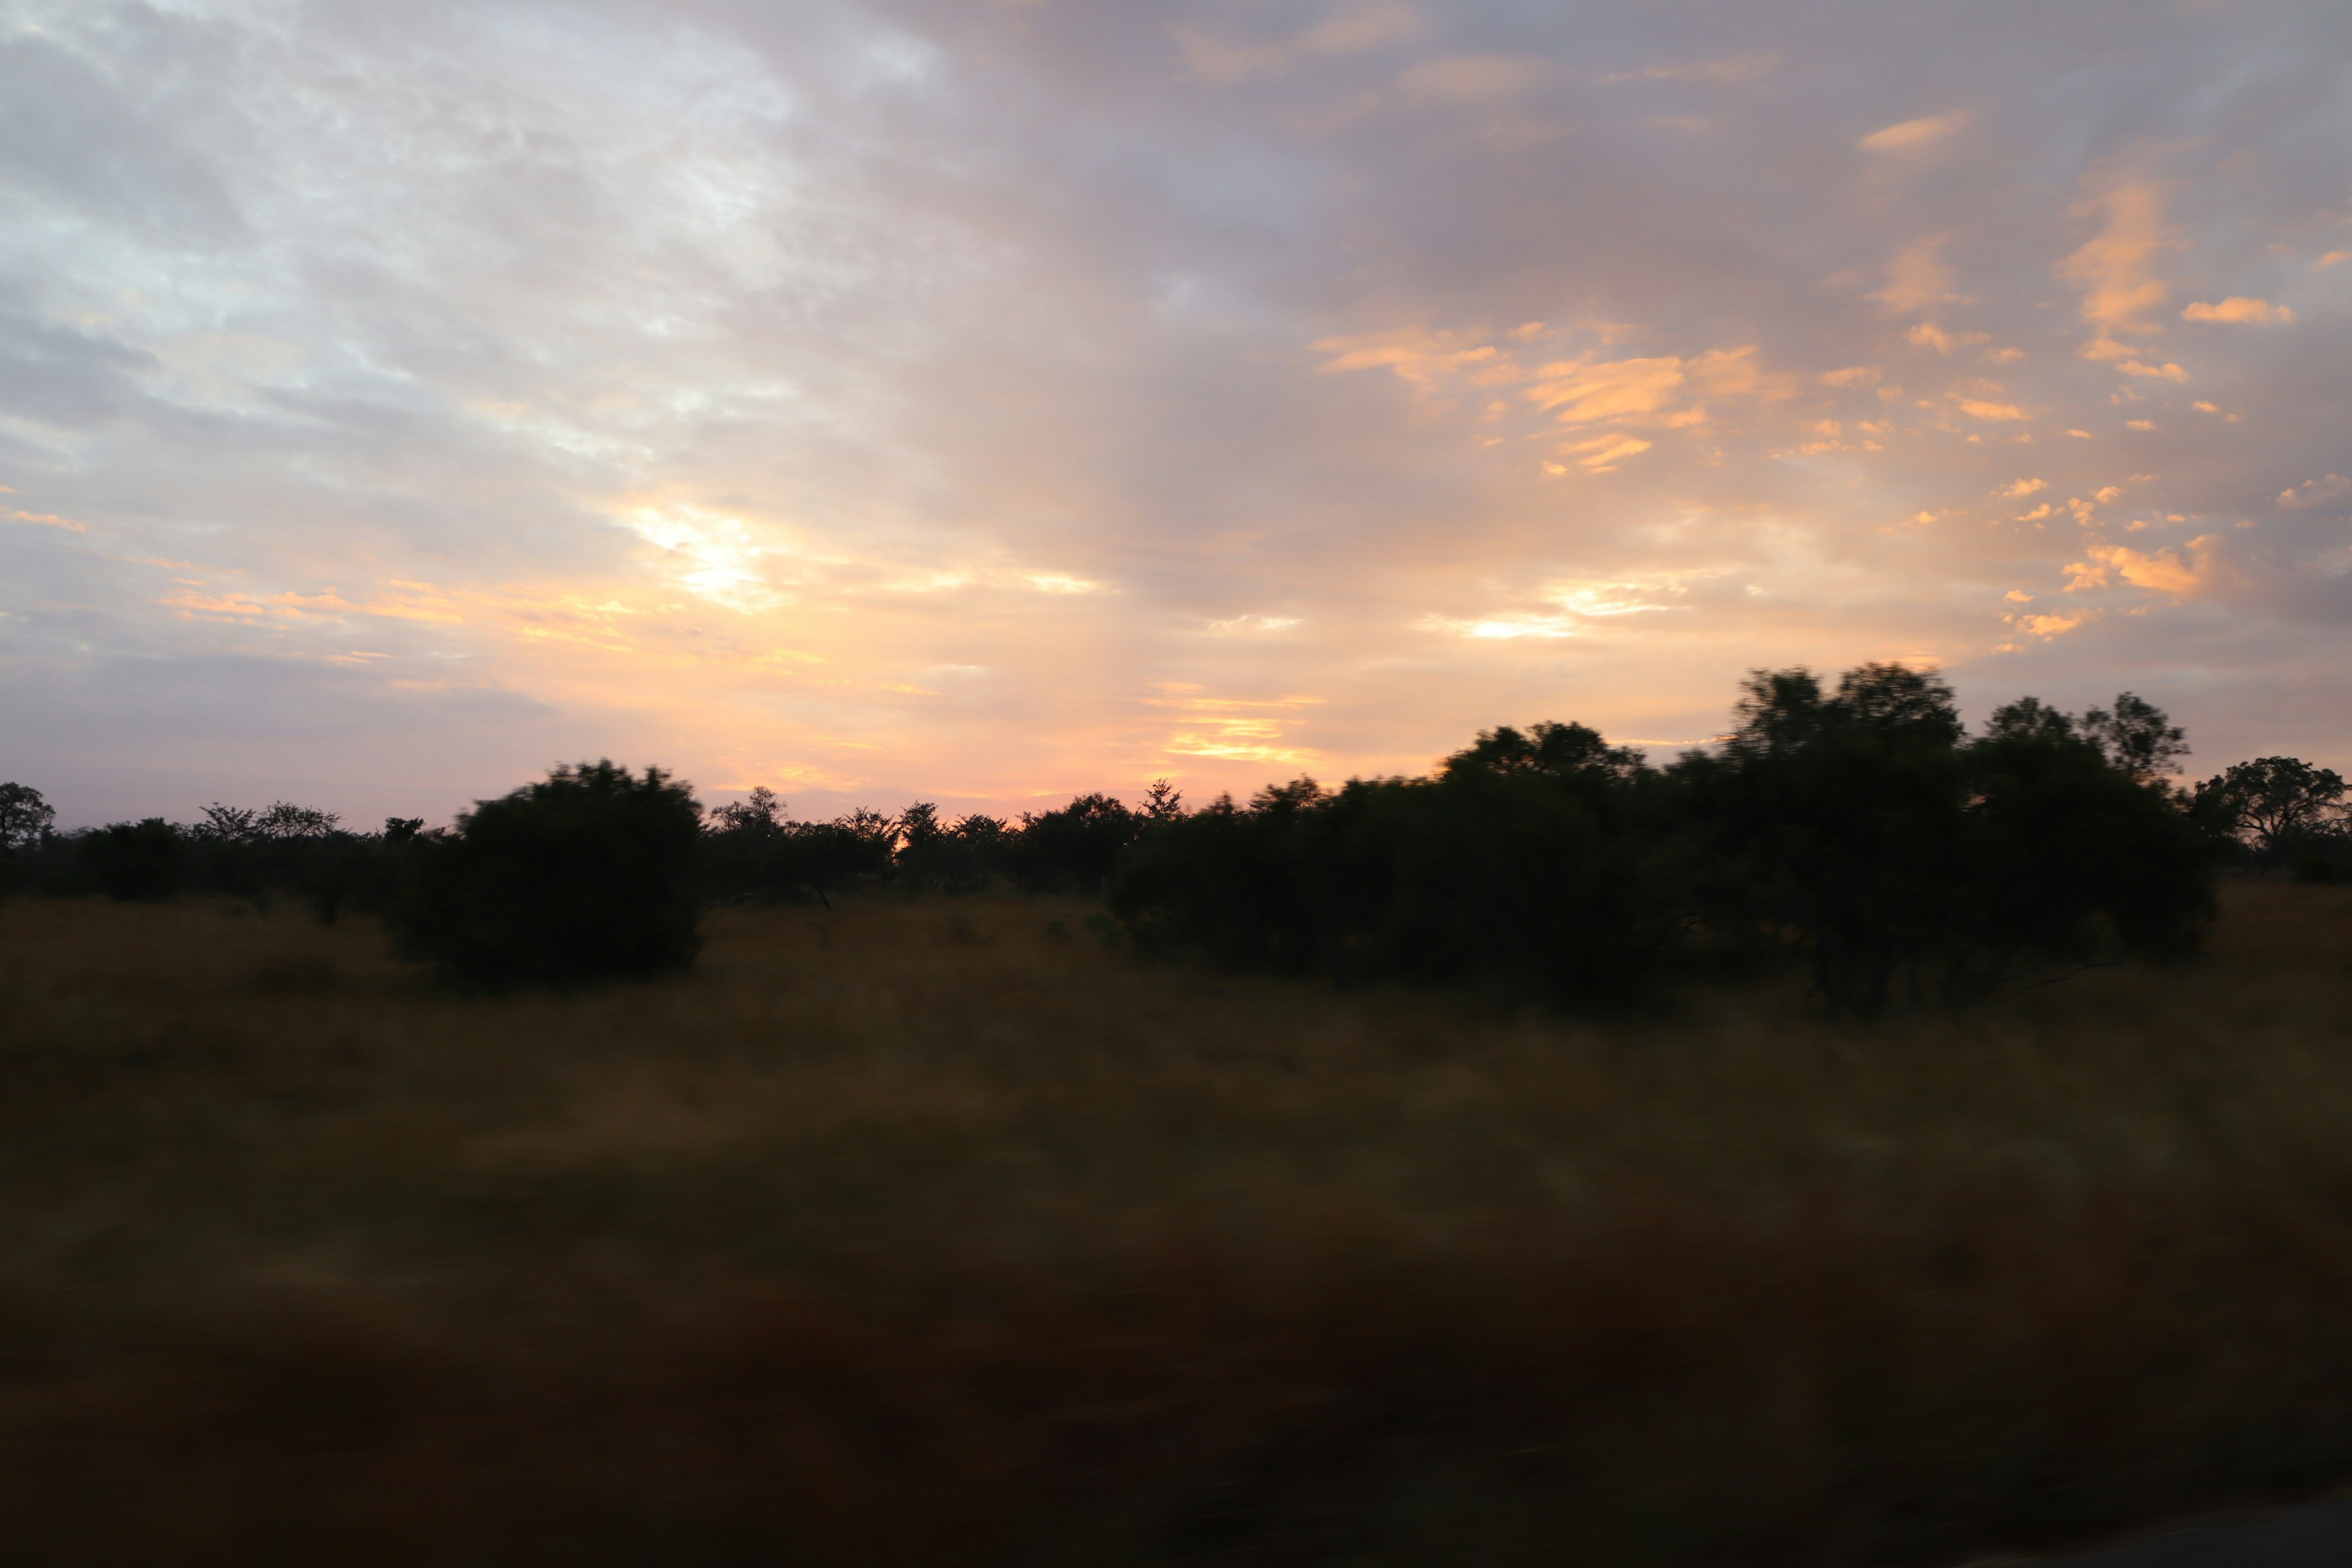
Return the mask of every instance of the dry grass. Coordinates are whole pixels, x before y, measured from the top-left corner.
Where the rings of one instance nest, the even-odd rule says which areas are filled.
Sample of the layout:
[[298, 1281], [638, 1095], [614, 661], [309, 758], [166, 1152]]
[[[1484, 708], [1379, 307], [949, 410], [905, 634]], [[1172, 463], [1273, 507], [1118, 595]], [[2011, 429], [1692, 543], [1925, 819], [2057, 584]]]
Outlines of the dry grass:
[[20, 903], [0, 910], [0, 1529], [13, 1563], [1805, 1563], [1936, 1561], [2352, 1475], [2352, 898], [2340, 890], [2235, 886], [2213, 955], [2189, 972], [2094, 973], [1968, 1017], [1832, 1028], [1776, 993], [1695, 997], [1672, 1016], [1578, 1026], [1420, 993], [1348, 994], [1136, 964], [1085, 934], [1080, 907], [1007, 899], [724, 915], [693, 977], [592, 995], [481, 1002], [434, 994], [390, 963], [373, 930], [220, 909]]

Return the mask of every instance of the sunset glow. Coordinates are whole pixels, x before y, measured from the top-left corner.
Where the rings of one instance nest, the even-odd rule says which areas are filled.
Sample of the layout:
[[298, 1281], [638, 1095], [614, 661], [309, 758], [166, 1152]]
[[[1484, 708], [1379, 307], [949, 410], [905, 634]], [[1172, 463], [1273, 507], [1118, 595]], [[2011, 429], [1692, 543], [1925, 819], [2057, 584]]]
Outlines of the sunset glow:
[[2330, 5], [1500, 6], [1474, 4], [843, 0], [836, 4], [0, 4], [0, 774], [40, 787], [73, 823], [291, 795], [368, 822], [394, 811], [438, 816], [578, 756], [668, 765], [715, 802], [767, 784], [810, 816], [916, 799], [1008, 812], [1171, 776], [1194, 798], [1286, 777], [1417, 772], [1481, 727], [1559, 718], [1665, 752], [1717, 733], [1745, 668], [1896, 658], [1940, 665], [1971, 714], [2027, 690], [2072, 707], [2137, 689], [2187, 724], [2200, 769], [2271, 752], [2352, 765], [2342, 673], [2352, 652], [2351, 14]]

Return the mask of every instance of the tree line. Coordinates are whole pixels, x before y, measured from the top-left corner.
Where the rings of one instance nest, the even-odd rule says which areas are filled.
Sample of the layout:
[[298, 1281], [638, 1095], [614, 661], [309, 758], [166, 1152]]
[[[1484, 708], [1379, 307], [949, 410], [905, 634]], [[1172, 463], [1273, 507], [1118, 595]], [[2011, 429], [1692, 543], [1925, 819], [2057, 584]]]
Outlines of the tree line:
[[879, 888], [953, 895], [992, 888], [1096, 895], [1138, 947], [1276, 972], [1486, 984], [1577, 1005], [1626, 1002], [1679, 976], [1799, 961], [1827, 1005], [1867, 1013], [1903, 1000], [1961, 1003], [2095, 963], [2179, 958], [2195, 950], [2222, 867], [2352, 882], [2344, 780], [2288, 756], [2242, 762], [2189, 788], [2174, 783], [2187, 742], [2160, 710], [2126, 692], [2108, 707], [2071, 715], [2027, 697], [2000, 709], [1971, 736], [1942, 679], [1896, 664], [1869, 664], [1828, 685], [1809, 670], [1753, 671], [1740, 685], [1729, 734], [1662, 765], [1575, 722], [1488, 730], [1426, 776], [1354, 779], [1333, 790], [1306, 777], [1192, 810], [1163, 779], [1135, 807], [1104, 793], [1010, 820], [975, 813], [950, 822], [932, 803], [801, 822], [768, 789], [706, 812], [680, 780], [600, 762], [564, 766], [437, 829], [408, 817], [357, 833], [331, 813], [281, 802], [257, 810], [212, 805], [188, 825], [153, 817], [61, 835], [37, 791], [0, 784], [0, 878], [22, 891], [148, 900], [194, 893], [304, 900], [327, 921], [352, 909], [383, 920], [403, 952], [466, 984], [567, 984], [684, 967], [695, 958], [702, 913], [721, 903], [834, 899]]

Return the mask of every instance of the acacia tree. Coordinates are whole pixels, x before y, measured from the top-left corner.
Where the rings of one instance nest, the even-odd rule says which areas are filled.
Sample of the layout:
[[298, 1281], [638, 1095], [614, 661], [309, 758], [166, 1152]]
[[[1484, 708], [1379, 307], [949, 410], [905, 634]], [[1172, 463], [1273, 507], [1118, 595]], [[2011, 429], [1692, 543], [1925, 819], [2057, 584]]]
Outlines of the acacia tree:
[[2197, 786], [2197, 799], [2224, 828], [2248, 844], [2265, 867], [2342, 820], [2347, 785], [2340, 774], [2294, 757], [2270, 756], [2238, 763]]

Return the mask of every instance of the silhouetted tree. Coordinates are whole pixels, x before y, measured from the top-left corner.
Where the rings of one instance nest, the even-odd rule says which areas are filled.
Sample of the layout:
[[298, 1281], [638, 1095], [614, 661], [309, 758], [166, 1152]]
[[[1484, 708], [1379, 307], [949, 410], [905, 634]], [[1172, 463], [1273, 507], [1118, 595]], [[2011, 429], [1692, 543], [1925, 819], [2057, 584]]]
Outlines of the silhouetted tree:
[[1065, 889], [1096, 895], [1103, 890], [1121, 851], [1137, 837], [1141, 821], [1117, 798], [1099, 793], [1076, 795], [1066, 807], [1038, 815], [1024, 814], [1014, 861], [1016, 875], [1024, 887], [1039, 889]]
[[2107, 763], [2142, 784], [2152, 784], [2179, 771], [2179, 759], [2190, 753], [2181, 729], [2169, 723], [2168, 716], [2128, 691], [2119, 694], [2112, 710], [2090, 709], [2077, 721], [2077, 731], [2097, 748]]
[[1147, 787], [1143, 804], [1137, 814], [1145, 823], [1153, 823], [1171, 820], [1185, 816], [1181, 791], [1176, 788], [1168, 778], [1154, 779]]
[[37, 789], [13, 782], [0, 784], [0, 853], [19, 854], [38, 847], [52, 832], [55, 812]]
[[1110, 905], [1144, 946], [1196, 950], [1232, 963], [1354, 979], [1477, 980], [1574, 1003], [1615, 1002], [1641, 992], [1678, 943], [1685, 925], [1680, 872], [1654, 812], [1656, 777], [1634, 753], [1584, 747], [1568, 726], [1542, 726], [1556, 742], [1544, 765], [1533, 764], [1515, 731], [1490, 731], [1433, 779], [1354, 780], [1335, 793], [1307, 778], [1264, 789], [1244, 808], [1223, 797], [1202, 811], [1148, 828], [1121, 862]]
[[1830, 697], [1809, 670], [1753, 671], [1742, 684], [1732, 733], [1717, 754], [1686, 753], [1674, 771], [1707, 842], [1705, 903], [1717, 927], [1793, 931], [1811, 956], [1816, 990], [1834, 1005], [1866, 1010], [1884, 1005], [1897, 970], [1929, 942], [1946, 915], [1941, 905], [1958, 868], [1959, 846], [1951, 833], [1968, 795], [1958, 748], [1964, 733], [1948, 688], [1940, 679], [1893, 664], [1871, 664], [1848, 672]]
[[700, 946], [694, 868], [702, 816], [688, 786], [649, 766], [640, 777], [607, 761], [555, 768], [547, 779], [474, 806], [444, 838], [415, 841], [422, 861], [391, 921], [399, 951], [472, 985], [564, 984], [649, 974], [689, 965]]
[[942, 821], [933, 803], [917, 802], [900, 814], [897, 871], [901, 881], [910, 889], [961, 893], [981, 888], [1007, 869], [1017, 838], [1002, 820], [982, 814], [971, 814], [951, 826]]
[[1645, 765], [1643, 754], [1634, 748], [1610, 747], [1598, 732], [1580, 723], [1538, 722], [1526, 734], [1507, 726], [1480, 732], [1474, 745], [1446, 758], [1442, 770], [1448, 777], [1474, 770], [1496, 773], [1535, 773], [1563, 776], [1592, 772], [1618, 778], [1630, 778]]
[[2077, 738], [2076, 721], [2068, 713], [2044, 704], [2040, 699], [2029, 696], [1995, 710], [1986, 726], [1986, 737], [1994, 740], [2058, 741]]
[[2197, 786], [2196, 796], [2221, 829], [2242, 842], [2263, 869], [2315, 847], [2341, 822], [2347, 785], [2340, 774], [2294, 757], [2270, 756], [2238, 763]]
[[885, 815], [862, 808], [831, 823], [797, 822], [784, 818], [785, 803], [763, 787], [754, 789], [747, 800], [717, 808], [705, 838], [705, 883], [712, 896], [721, 899], [774, 900], [806, 895], [830, 910], [832, 895], [867, 879], [890, 875], [900, 837], [899, 824]]
[[1943, 680], [1897, 664], [1868, 664], [1845, 673], [1832, 692], [1808, 669], [1754, 670], [1741, 685], [1730, 735], [1661, 771], [1581, 724], [1486, 731], [1428, 779], [1354, 780], [1335, 793], [1306, 778], [1145, 828], [1120, 861], [1109, 902], [1143, 945], [1192, 948], [1230, 963], [1348, 975], [1493, 981], [1577, 1004], [1626, 998], [1678, 965], [1794, 949], [1811, 963], [1817, 994], [1835, 1009], [1870, 1012], [1904, 994], [1948, 1003], [1983, 995], [2020, 978], [2122, 955], [2164, 960], [2191, 950], [2211, 907], [2210, 860], [2180, 795], [2150, 785], [2182, 748], [2177, 728], [2137, 698], [2078, 721], [2029, 698], [1997, 710], [1984, 738], [1971, 742]]
[[13, 890], [27, 876], [27, 861], [51, 837], [54, 811], [37, 790], [16, 783], [0, 784], [0, 894]]
[[188, 843], [181, 829], [160, 816], [117, 823], [81, 835], [75, 843], [76, 852], [100, 891], [117, 900], [159, 900], [173, 897], [184, 889]]

